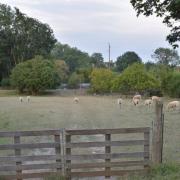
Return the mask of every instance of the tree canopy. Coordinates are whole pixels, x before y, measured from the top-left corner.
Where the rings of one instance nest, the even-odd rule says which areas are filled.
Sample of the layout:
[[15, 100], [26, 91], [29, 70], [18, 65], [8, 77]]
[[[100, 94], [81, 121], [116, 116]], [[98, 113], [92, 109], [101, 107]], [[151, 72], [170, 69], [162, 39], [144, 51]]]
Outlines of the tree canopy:
[[128, 67], [128, 66], [133, 64], [134, 63], [141, 63], [142, 61], [140, 57], [134, 52], [129, 51], [127, 52], [126, 52], [122, 55], [117, 58], [116, 65], [117, 71], [121, 72]]
[[156, 89], [160, 87], [159, 81], [151, 74], [147, 72], [146, 71], [144, 65], [142, 64], [135, 63], [124, 70], [122, 74], [114, 80], [112, 88], [112, 90], [117, 91], [119, 91], [123, 93], [136, 92], [143, 92], [152, 89]]
[[93, 53], [91, 56], [91, 63], [92, 63], [94, 67], [104, 67], [104, 61], [103, 63], [104, 60], [103, 55], [100, 53]]
[[11, 69], [17, 64], [24, 61], [32, 58], [36, 55], [41, 55], [45, 57], [48, 56], [56, 41], [52, 30], [48, 24], [42, 23], [36, 19], [29, 17], [24, 14], [17, 8], [11, 10], [11, 7], [4, 4], [0, 4], [0, 71], [0, 78], [9, 76]]
[[152, 59], [153, 57], [156, 61], [158, 63], [166, 65], [179, 65], [180, 63], [180, 58], [177, 51], [173, 49], [165, 48], [159, 47], [161, 48], [158, 48], [155, 50], [153, 56], [152, 54]]
[[172, 44], [175, 47], [179, 46], [175, 43], [179, 41], [180, 41], [180, 27], [179, 23], [180, 17], [180, 0], [132, 0], [130, 1], [132, 5], [137, 12], [138, 17], [141, 13], [142, 14], [146, 16], [149, 16], [153, 14], [156, 14], [156, 16], [163, 17], [163, 23], [167, 24], [167, 26], [171, 28], [171, 32], [167, 37], [167, 39], [171, 45]]
[[69, 68], [70, 73], [72, 73], [76, 70], [80, 68], [85, 68], [90, 66], [90, 62], [91, 60], [90, 56], [86, 53], [81, 51], [76, 48], [73, 48], [66, 44], [56, 43], [55, 47], [53, 48], [51, 52], [51, 56], [55, 59], [61, 59], [65, 61]]
[[46, 60], [41, 56], [36, 56], [34, 59], [26, 61], [26, 62], [19, 63], [12, 71], [11, 78], [11, 82], [12, 86], [16, 88], [21, 92], [25, 91], [26, 89], [29, 93], [36, 94], [41, 90], [43, 90], [47, 88], [53, 88], [60, 83], [60, 79], [57, 72], [54, 64], [53, 61]]
[[91, 88], [92, 92], [101, 93], [110, 92], [113, 78], [113, 74], [111, 70], [103, 68], [94, 68], [90, 76], [91, 82]]

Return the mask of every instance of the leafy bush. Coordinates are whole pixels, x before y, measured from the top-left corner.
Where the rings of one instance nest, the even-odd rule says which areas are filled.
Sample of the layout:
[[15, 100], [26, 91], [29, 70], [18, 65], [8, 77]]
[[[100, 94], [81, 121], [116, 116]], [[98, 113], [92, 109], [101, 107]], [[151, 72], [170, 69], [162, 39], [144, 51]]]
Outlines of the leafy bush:
[[127, 93], [133, 91], [133, 92], [136, 91], [141, 92], [141, 93], [151, 89], [159, 89], [160, 87], [160, 82], [151, 74], [147, 72], [146, 72], [145, 68], [143, 64], [138, 64], [136, 63], [130, 66], [126, 69], [124, 71], [120, 76], [114, 79], [112, 89], [114, 91], [119, 91], [123, 93]]
[[10, 85], [10, 79], [8, 78], [3, 78], [1, 81], [1, 86], [4, 87], [9, 87]]
[[27, 90], [30, 92], [28, 93], [36, 94], [41, 90], [43, 90], [49, 88], [53, 88], [60, 83], [60, 80], [58, 74], [57, 74], [55, 66], [53, 62], [48, 60], [44, 60], [41, 56], [37, 56], [33, 59], [19, 64], [12, 70], [11, 78], [11, 82], [12, 86], [16, 88], [21, 92], [25, 91], [23, 90]]
[[175, 72], [171, 74], [162, 81], [162, 87], [165, 93], [172, 97], [176, 97], [179, 98], [180, 96], [180, 74], [179, 72]]
[[113, 81], [114, 76], [111, 70], [102, 68], [98, 69], [94, 69], [91, 74], [90, 76], [91, 82], [91, 90], [92, 92], [101, 93], [110, 92], [112, 84], [112, 79]]

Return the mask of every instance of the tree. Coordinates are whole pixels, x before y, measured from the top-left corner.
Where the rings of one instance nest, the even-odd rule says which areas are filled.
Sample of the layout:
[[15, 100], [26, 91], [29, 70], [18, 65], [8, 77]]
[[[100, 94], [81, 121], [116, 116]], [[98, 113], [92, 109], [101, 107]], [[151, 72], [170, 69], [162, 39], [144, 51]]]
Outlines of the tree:
[[119, 72], [121, 72], [128, 67], [128, 66], [133, 64], [134, 63], [141, 63], [142, 61], [140, 57], [134, 52], [129, 51], [123, 54], [123, 55], [118, 57], [116, 63], [116, 67]]
[[172, 97], [180, 98], [180, 72], [174, 72], [165, 77], [162, 82], [163, 92]]
[[163, 23], [167, 24], [167, 26], [171, 28], [171, 32], [167, 37], [168, 42], [173, 45], [173, 47], [178, 47], [177, 43], [176, 45], [175, 43], [178, 41], [180, 41], [180, 27], [179, 23], [180, 17], [180, 0], [138, 0], [132, 0], [130, 1], [132, 5], [137, 12], [137, 15], [144, 14], [142, 15], [149, 16], [155, 14], [156, 14], [157, 17], [163, 17]]
[[104, 67], [104, 61], [103, 63], [104, 59], [101, 53], [93, 53], [91, 56], [91, 62], [93, 65], [93, 66], [97, 68], [98, 67]]
[[90, 67], [90, 61], [91, 59], [87, 53], [81, 51], [76, 48], [73, 48], [66, 44], [56, 43], [54, 47], [51, 52], [51, 56], [55, 59], [63, 59], [65, 61], [69, 68], [70, 73], [72, 73], [78, 69], [81, 68], [86, 68]]
[[114, 78], [114, 76], [111, 70], [102, 68], [97, 68], [99, 69], [93, 69], [93, 70], [90, 76], [91, 82], [91, 88], [92, 92], [101, 93], [110, 92], [113, 78]]
[[60, 60], [55, 60], [55, 64], [57, 72], [61, 80], [61, 82], [66, 82], [68, 78], [69, 70], [69, 68], [65, 62], [66, 61]]
[[155, 50], [153, 56], [152, 54], [152, 59], [153, 57], [156, 61], [158, 63], [166, 65], [176, 65], [180, 64], [180, 58], [177, 51], [172, 49], [167, 48], [163, 48], [161, 47], [159, 48], [158, 48]]
[[31, 18], [20, 12], [19, 8], [12, 9], [8, 6], [0, 3], [0, 58], [2, 63], [0, 63], [0, 69], [2, 70], [0, 74], [1, 78], [9, 76], [10, 72], [13, 67], [19, 63], [32, 58], [36, 55], [41, 55], [47, 57], [53, 47], [56, 40], [54, 37], [52, 29], [46, 24], [42, 23], [35, 19]]
[[35, 94], [39, 93], [40, 90], [43, 90], [49, 88], [53, 88], [60, 83], [60, 79], [56, 70], [54, 63], [51, 61], [43, 59], [41, 56], [36, 56], [34, 59], [26, 61], [26, 62], [19, 63], [12, 71], [11, 78], [11, 82], [12, 86], [18, 89], [21, 93], [25, 90], [26, 90], [30, 93]]
[[144, 65], [142, 64], [135, 63], [124, 70], [122, 74], [113, 81], [112, 91], [119, 91], [123, 93], [136, 92], [137, 92], [141, 93], [151, 89], [158, 89], [160, 86], [159, 81], [151, 74], [147, 72], [146, 71]]

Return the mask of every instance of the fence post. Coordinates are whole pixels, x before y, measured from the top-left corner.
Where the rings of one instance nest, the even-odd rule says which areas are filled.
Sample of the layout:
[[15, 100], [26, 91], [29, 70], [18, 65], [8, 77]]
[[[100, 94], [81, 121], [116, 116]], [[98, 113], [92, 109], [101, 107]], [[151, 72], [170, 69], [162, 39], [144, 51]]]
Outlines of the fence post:
[[[70, 166], [71, 164], [71, 160], [67, 159], [66, 162], [66, 167], [67, 165], [66, 170], [66, 179], [69, 180], [71, 179], [71, 170]], [[71, 153], [71, 148], [66, 148], [66, 157], [70, 157]], [[66, 142], [67, 144], [71, 142], [71, 135], [66, 135]]]
[[161, 101], [157, 101], [155, 106], [155, 110], [156, 116], [155, 120], [153, 124], [153, 128], [152, 141], [152, 162], [155, 164], [162, 163], [163, 144], [163, 136], [164, 120], [163, 107], [163, 103]]
[[[108, 166], [107, 164], [111, 162], [111, 161], [110, 157], [105, 159], [105, 163], [108, 163], [106, 164], [105, 169], [105, 178], [110, 178], [110, 173], [111, 169], [109, 164]], [[107, 146], [105, 146], [105, 154], [110, 156], [111, 151], [111, 146], [109, 145]], [[105, 142], [111, 142], [111, 134], [105, 134]]]
[[[17, 180], [22, 180], [22, 170], [17, 170], [16, 172]], [[21, 156], [21, 149], [19, 148], [15, 148], [15, 156], [17, 157]], [[14, 136], [14, 144], [20, 144], [20, 136]], [[19, 165], [23, 164], [22, 163], [21, 161], [17, 161], [16, 163], [16, 167]]]
[[[145, 140], [144, 147], [144, 153], [145, 153], [144, 157], [144, 161], [149, 161], [150, 157], [150, 151], [149, 153], [150, 145], [150, 131], [146, 131], [148, 132], [144, 132], [144, 142]], [[148, 165], [144, 165], [144, 168], [147, 169], [150, 167]]]
[[61, 149], [60, 140], [60, 136], [61, 135], [57, 134], [55, 136], [54, 134], [54, 139], [55, 143], [57, 143], [55, 150], [56, 156], [59, 156], [57, 157], [56, 158], [56, 163], [58, 164], [57, 167], [57, 172], [61, 172], [62, 171], [61, 158], [60, 159], [61, 153]]

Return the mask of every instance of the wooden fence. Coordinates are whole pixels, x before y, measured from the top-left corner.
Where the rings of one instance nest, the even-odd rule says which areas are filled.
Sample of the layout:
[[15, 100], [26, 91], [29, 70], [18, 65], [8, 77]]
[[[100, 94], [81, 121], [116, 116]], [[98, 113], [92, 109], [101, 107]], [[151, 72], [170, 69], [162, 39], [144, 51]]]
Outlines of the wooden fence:
[[[21, 179], [41, 177], [45, 177], [51, 174], [64, 175], [69, 179], [72, 177], [85, 177], [104, 176], [106, 177], [122, 175], [133, 172], [144, 172], [149, 169], [150, 157], [150, 152], [149, 148], [150, 144], [150, 128], [147, 127], [143, 128], [128, 128], [114, 129], [68, 130], [61, 130], [28, 131], [12, 132], [0, 132], [0, 139], [5, 138], [14, 138], [14, 144], [0, 144], [0, 152], [4, 150], [12, 150], [11, 154], [5, 156], [1, 155], [0, 158], [0, 175], [3, 175], [4, 179]], [[34, 142], [28, 143], [29, 139], [24, 140], [24, 137], [36, 137], [36, 141], [38, 136], [42, 137], [46, 137], [48, 141], [53, 141], [51, 142], [41, 142], [43, 138], [39, 138], [40, 142]], [[33, 150], [31, 153], [35, 150], [40, 149], [38, 154], [29, 154], [30, 149]], [[47, 149], [52, 151], [43, 151], [43, 149]], [[137, 146], [141, 150], [135, 150]], [[44, 152], [48, 152], [48, 154], [43, 154]], [[22, 150], [27, 149], [27, 152]]]

